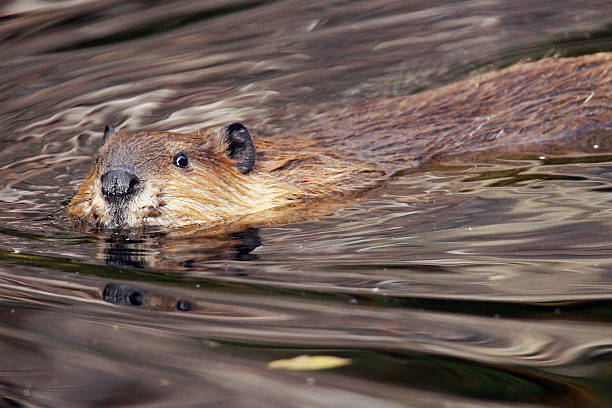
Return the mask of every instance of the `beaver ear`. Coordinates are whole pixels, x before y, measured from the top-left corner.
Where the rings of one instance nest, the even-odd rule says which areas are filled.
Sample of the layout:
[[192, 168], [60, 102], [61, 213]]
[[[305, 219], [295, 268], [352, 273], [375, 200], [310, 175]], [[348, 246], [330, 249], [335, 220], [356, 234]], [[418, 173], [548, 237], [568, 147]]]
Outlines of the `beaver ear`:
[[223, 142], [228, 145], [226, 152], [231, 159], [235, 160], [237, 169], [243, 174], [247, 174], [253, 169], [256, 158], [256, 150], [251, 136], [246, 128], [240, 123], [233, 123], [223, 128], [222, 132]]
[[114, 135], [115, 131], [115, 129], [111, 126], [107, 126], [109, 125], [105, 126], [104, 133], [100, 143], [100, 146], [103, 146], [106, 142], [110, 136]]

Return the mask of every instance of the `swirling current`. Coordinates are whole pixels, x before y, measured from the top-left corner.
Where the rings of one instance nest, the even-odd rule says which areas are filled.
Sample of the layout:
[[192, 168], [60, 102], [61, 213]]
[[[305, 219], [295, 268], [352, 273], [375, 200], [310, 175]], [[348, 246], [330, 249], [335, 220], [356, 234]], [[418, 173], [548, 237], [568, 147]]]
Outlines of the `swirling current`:
[[[154, 229], [137, 235], [107, 231], [87, 232], [75, 230], [63, 210], [93, 162], [104, 125], [112, 124], [122, 131], [153, 130], [193, 131], [236, 121], [248, 123], [258, 137], [273, 139], [277, 132], [316, 122], [319, 113], [369, 98], [413, 94], [531, 58], [580, 55], [612, 50], [610, 1], [527, 1], [518, 3], [495, 0], [449, 1], [213, 1], [207, 2], [33, 1], [15, 0], [0, 4], [0, 405], [8, 407], [282, 407], [526, 406], [603, 407], [612, 405], [612, 156], [595, 144], [591, 152], [547, 157], [537, 151], [479, 162], [441, 163], [397, 174], [365, 196], [299, 222], [220, 233], [182, 235]], [[303, 355], [350, 359], [347, 365], [326, 369], [273, 369], [269, 363]]]

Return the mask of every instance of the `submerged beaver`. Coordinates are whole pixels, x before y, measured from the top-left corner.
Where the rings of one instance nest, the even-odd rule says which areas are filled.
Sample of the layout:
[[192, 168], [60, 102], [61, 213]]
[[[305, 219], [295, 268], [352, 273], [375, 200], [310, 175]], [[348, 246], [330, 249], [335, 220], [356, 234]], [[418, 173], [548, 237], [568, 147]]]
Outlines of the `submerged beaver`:
[[484, 152], [550, 151], [549, 146], [562, 144], [583, 151], [594, 143], [609, 148], [612, 132], [612, 53], [603, 53], [579, 58], [549, 59], [516, 65], [500, 71], [477, 76], [439, 89], [408, 96], [369, 101], [346, 108], [331, 111], [317, 117], [316, 123], [301, 129], [299, 133], [277, 138], [254, 141], [246, 128], [239, 122], [204, 134], [189, 134], [173, 132], [146, 132], [135, 134], [119, 134], [107, 126], [96, 163], [69, 206], [69, 214], [101, 227], [178, 226], [247, 220], [265, 221], [273, 219], [282, 210], [309, 199], [362, 191], [393, 171], [418, 166], [440, 156]]

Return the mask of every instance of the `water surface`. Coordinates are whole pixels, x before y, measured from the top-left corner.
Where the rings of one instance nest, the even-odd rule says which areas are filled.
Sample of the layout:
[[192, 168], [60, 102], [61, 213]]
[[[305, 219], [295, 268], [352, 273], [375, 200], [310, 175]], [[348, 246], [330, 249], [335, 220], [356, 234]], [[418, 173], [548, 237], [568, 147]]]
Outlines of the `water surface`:
[[[184, 2], [160, 3], [12, 1], [0, 7], [0, 125], [0, 395], [3, 406], [61, 407], [246, 407], [561, 406], [607, 406], [612, 403], [612, 258], [610, 218], [612, 157], [596, 148], [576, 155], [503, 157], [483, 163], [444, 163], [396, 176], [364, 197], [302, 222], [221, 233], [175, 234], [157, 230], [136, 236], [123, 233], [85, 233], [74, 230], [62, 210], [91, 166], [104, 124], [112, 124], [123, 130], [194, 130], [241, 120], [259, 137], [273, 138], [276, 131], [315, 121], [318, 113], [376, 96], [403, 95], [433, 88], [530, 57], [610, 51], [610, 2], [528, 1], [520, 7], [502, 1], [422, 2]], [[267, 363], [305, 354], [351, 358], [351, 365], [320, 371], [270, 370]]]

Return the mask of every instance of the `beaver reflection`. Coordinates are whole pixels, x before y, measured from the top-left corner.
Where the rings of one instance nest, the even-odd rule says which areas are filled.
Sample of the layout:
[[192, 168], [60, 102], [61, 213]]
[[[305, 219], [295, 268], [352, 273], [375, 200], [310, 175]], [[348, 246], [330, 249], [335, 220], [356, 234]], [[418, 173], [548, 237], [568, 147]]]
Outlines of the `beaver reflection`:
[[102, 294], [103, 300], [109, 303], [122, 306], [145, 306], [149, 308], [166, 311], [178, 310], [181, 311], [188, 311], [192, 309], [192, 305], [190, 301], [185, 299], [180, 299], [167, 295], [147, 291], [128, 284], [110, 282], [105, 285]]
[[144, 268], [147, 266], [146, 257], [148, 252], [139, 248], [145, 241], [141, 239], [133, 239], [127, 236], [111, 236], [105, 241], [108, 245], [105, 249], [105, 260], [107, 265], [112, 266], [127, 266], [139, 268]]
[[162, 267], [173, 270], [192, 269], [197, 262], [204, 261], [226, 259], [230, 260], [247, 261], [258, 260], [258, 256], [251, 252], [261, 245], [258, 228], [249, 228], [241, 231], [212, 236], [172, 237], [164, 233], [154, 233], [137, 235], [122, 233], [110, 235], [104, 242], [103, 255], [107, 265], [121, 267], [129, 266], [137, 268]]

